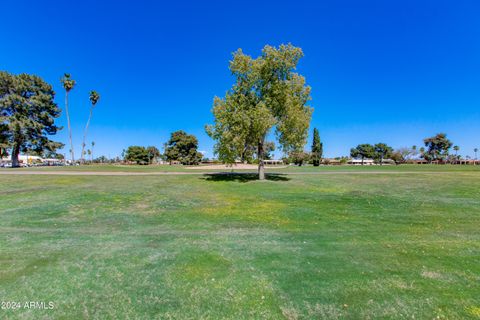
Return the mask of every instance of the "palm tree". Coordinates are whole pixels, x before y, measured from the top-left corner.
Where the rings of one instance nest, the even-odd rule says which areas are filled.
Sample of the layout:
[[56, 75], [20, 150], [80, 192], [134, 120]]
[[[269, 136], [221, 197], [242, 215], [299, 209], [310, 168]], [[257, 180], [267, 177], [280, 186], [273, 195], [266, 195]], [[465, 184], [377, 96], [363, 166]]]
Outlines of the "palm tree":
[[455, 156], [457, 157], [458, 152], [460, 148], [458, 147], [460, 146], [455, 145], [453, 148], [453, 149], [455, 152]]
[[[92, 116], [94, 107], [95, 107], [97, 103], [100, 98], [99, 94], [95, 91], [93, 89], [90, 93], [90, 101], [91, 103], [89, 117], [85, 128], [83, 140], [82, 150], [82, 154], [83, 155], [83, 151], [85, 147], [86, 136], [87, 136], [89, 126]], [[84, 161], [84, 159], [82, 155], [82, 162]]]
[[425, 149], [424, 147], [420, 147], [419, 151], [420, 155], [420, 158], [424, 158], [425, 160]]
[[476, 165], [477, 156], [478, 148], [474, 148], [475, 158], [474, 165]]
[[410, 154], [412, 158], [415, 158], [417, 155], [418, 154], [417, 147], [418, 146], [414, 145], [411, 147], [411, 151]]
[[[88, 148], [87, 153], [90, 157], [91, 158], [91, 155], [92, 153], [90, 149], [89, 150]], [[91, 159], [91, 160], [92, 160], [93, 159]]]
[[91, 159], [93, 162], [93, 155], [95, 143], [93, 140], [91, 143]]
[[69, 92], [73, 89], [76, 83], [76, 81], [72, 79], [71, 78], [70, 74], [66, 73], [65, 73], [63, 79], [62, 77], [61, 82], [66, 92], [65, 99], [65, 105], [67, 120], [69, 135], [70, 148], [70, 152], [72, 164], [74, 163], [74, 150], [72, 140], [72, 136], [70, 120], [69, 114], [68, 103], [68, 96]]

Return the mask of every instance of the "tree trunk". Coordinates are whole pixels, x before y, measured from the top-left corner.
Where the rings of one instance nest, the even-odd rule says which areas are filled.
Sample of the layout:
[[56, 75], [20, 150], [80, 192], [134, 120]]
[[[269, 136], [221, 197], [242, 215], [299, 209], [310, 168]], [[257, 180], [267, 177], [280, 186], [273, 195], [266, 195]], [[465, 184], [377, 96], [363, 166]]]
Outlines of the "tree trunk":
[[90, 108], [90, 112], [88, 120], [85, 128], [83, 140], [82, 149], [81, 158], [81, 162], [83, 163], [85, 159], [84, 158], [84, 150], [86, 141], [86, 137], [88, 132], [89, 125], [92, 115], [92, 108]]
[[362, 159], [361, 164], [363, 167], [364, 163], [364, 157], [362, 155]]
[[259, 180], [264, 180], [265, 178], [264, 158], [264, 139], [261, 140], [263, 141], [259, 141], [258, 146], [258, 150], [257, 152], [259, 164], [258, 165], [258, 176]]
[[20, 167], [19, 162], [20, 144], [16, 143], [15, 143], [13, 148], [12, 149], [11, 162], [12, 160], [12, 167]]
[[73, 165], [75, 161], [74, 158], [74, 150], [72, 141], [72, 137], [70, 121], [68, 106], [68, 91], [66, 91], [65, 101], [66, 111], [67, 121], [69, 133], [70, 151], [71, 159]]

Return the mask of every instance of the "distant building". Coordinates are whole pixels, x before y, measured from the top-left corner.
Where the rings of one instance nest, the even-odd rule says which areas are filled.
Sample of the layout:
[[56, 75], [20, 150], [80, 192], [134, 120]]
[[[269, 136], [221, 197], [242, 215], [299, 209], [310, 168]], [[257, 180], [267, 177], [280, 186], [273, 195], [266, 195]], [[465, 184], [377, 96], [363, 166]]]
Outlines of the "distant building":
[[282, 165], [284, 164], [283, 160], [267, 159], [269, 160], [264, 160], [264, 164], [267, 165]]
[[321, 163], [324, 165], [342, 165], [342, 161], [338, 159], [332, 158], [324, 158]]
[[480, 160], [468, 159], [458, 159], [460, 160], [455, 160], [452, 162], [451, 162], [452, 164], [465, 165], [478, 165], [480, 164]]
[[[60, 165], [64, 163], [63, 160], [57, 159], [43, 159], [42, 157], [29, 155], [19, 155], [19, 164], [20, 166], [33, 165]], [[10, 164], [12, 163], [10, 155], [9, 157], [4, 157], [0, 159], [0, 164]]]
[[[350, 159], [347, 163], [351, 165], [362, 165], [362, 160], [360, 159]], [[375, 165], [374, 160], [370, 159], [364, 159], [363, 161], [363, 165]]]

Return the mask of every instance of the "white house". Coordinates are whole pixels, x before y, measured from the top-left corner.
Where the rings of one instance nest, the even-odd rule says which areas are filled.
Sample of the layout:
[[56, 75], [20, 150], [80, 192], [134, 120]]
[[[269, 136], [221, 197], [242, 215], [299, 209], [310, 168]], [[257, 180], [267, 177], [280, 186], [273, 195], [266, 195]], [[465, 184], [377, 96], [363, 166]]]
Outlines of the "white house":
[[[352, 159], [348, 161], [348, 164], [353, 165], [362, 165], [362, 160], [360, 159]], [[374, 160], [370, 159], [364, 159], [363, 161], [363, 165], [374, 165]]]
[[264, 159], [264, 164], [267, 165], [284, 165], [283, 160], [270, 159], [266, 159], [265, 161]]

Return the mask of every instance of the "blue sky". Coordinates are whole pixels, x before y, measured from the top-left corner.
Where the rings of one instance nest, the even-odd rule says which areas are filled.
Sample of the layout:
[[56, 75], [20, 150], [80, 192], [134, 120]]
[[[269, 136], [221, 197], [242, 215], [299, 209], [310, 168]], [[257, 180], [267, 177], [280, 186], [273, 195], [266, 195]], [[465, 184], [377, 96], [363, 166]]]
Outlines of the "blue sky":
[[[473, 148], [480, 146], [480, 1], [427, 1], [189, 1], [36, 1], [17, 0], [2, 2], [0, 54], [0, 69], [16, 73], [24, 72], [37, 74], [54, 85], [59, 106], [64, 107], [64, 94], [59, 81], [64, 72], [70, 72], [79, 85], [70, 94], [75, 151], [79, 155], [83, 129], [88, 116], [88, 92], [94, 88], [102, 95], [92, 122], [88, 140], [96, 142], [96, 155], [115, 156], [131, 144], [162, 146], [172, 131], [182, 129], [197, 136], [202, 150], [211, 158], [213, 142], [204, 132], [204, 125], [212, 122], [211, 108], [214, 95], [223, 96], [233, 82], [227, 66], [232, 52], [239, 48], [256, 57], [265, 44], [276, 45], [289, 42], [304, 49], [305, 56], [298, 68], [312, 88], [312, 106], [314, 110], [311, 126], [320, 130], [326, 156], [348, 155], [350, 147], [360, 143], [384, 142], [396, 147], [421, 145], [423, 138], [444, 131], [461, 149], [460, 154], [473, 155]], [[55, 139], [67, 143], [66, 119], [64, 112], [58, 122], [66, 127]]]

